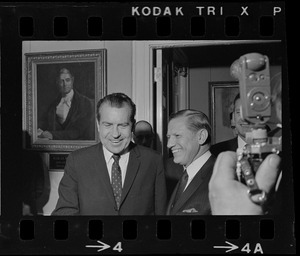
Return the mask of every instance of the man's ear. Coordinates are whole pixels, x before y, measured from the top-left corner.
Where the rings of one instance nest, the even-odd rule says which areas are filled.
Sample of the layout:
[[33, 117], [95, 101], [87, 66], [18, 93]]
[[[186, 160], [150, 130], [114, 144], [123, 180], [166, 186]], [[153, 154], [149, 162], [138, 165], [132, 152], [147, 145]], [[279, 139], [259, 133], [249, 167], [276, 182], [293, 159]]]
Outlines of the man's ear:
[[97, 129], [99, 133], [100, 131], [100, 125], [98, 120], [96, 119]]
[[197, 139], [199, 144], [201, 145], [205, 144], [206, 141], [208, 137], [208, 131], [206, 129], [202, 129], [198, 131], [197, 134]]
[[231, 124], [234, 124], [234, 127], [236, 122], [235, 117], [235, 112], [233, 112], [231, 122]]

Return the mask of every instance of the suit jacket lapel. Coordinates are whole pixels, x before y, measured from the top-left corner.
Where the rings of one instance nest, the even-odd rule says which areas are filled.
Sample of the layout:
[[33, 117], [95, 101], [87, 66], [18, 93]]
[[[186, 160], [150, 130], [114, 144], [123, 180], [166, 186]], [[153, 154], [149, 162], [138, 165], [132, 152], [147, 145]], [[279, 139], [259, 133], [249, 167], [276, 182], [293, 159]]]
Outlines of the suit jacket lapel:
[[[211, 166], [210, 168], [210, 163], [214, 158], [214, 156], [210, 156], [210, 157], [202, 167], [197, 173], [191, 182], [180, 197], [179, 198], [175, 204], [172, 210], [172, 212], [177, 212], [187, 201], [196, 191], [201, 185], [201, 184], [203, 180], [210, 172]], [[178, 183], [176, 187], [177, 189], [178, 185]], [[173, 199], [174, 201], [174, 198], [172, 194]], [[176, 188], [175, 192], [177, 190]]]
[[139, 156], [140, 158], [140, 153], [136, 144], [131, 143], [130, 146], [130, 153], [129, 160], [126, 173], [124, 184], [122, 191], [122, 195], [121, 204], [122, 204], [126, 197], [133, 183], [137, 173], [140, 165], [140, 161]]
[[113, 203], [115, 204], [115, 199], [113, 193], [113, 192], [107, 167], [104, 156], [102, 145], [100, 142], [98, 145], [98, 151], [96, 152], [97, 156], [95, 157], [96, 161], [94, 163], [94, 168], [98, 169], [97, 170], [97, 173], [99, 173], [100, 179], [107, 193], [107, 194]]
[[231, 145], [230, 150], [235, 151], [237, 150], [238, 146], [238, 137], [234, 138], [231, 142]]
[[174, 189], [170, 198], [167, 209], [166, 214], [166, 215], [170, 215], [172, 210], [172, 207], [175, 197], [176, 194], [179, 186], [179, 182], [177, 182], [177, 184]]

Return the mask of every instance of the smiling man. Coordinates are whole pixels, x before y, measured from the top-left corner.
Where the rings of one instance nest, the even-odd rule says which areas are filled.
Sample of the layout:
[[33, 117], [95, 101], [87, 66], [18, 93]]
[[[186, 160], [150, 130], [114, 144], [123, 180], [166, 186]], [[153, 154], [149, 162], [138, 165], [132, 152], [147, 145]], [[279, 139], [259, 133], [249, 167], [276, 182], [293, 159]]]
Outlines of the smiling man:
[[140, 146], [131, 142], [132, 138], [132, 130], [135, 123], [135, 117], [136, 109], [135, 105], [129, 97], [122, 93], [115, 93], [106, 96], [97, 103], [97, 124], [100, 140], [99, 144], [72, 152], [69, 156], [66, 163], [65, 172], [59, 186], [59, 199], [52, 215], [160, 215], [165, 214], [166, 198], [166, 190], [162, 156], [152, 149]]
[[236, 131], [237, 135], [235, 138], [217, 143], [211, 146], [211, 153], [217, 157], [221, 152], [228, 151], [236, 151], [238, 147], [239, 148], [243, 148], [246, 143], [246, 133], [251, 132], [251, 126], [246, 122], [242, 119], [241, 112], [241, 103], [240, 94], [237, 94], [234, 99], [234, 109], [232, 121]]
[[167, 135], [168, 139], [168, 148], [172, 151], [175, 163], [182, 165], [184, 170], [182, 177], [176, 186], [170, 199], [167, 210], [167, 215], [182, 215], [186, 214], [209, 215], [211, 214], [211, 210], [208, 197], [208, 185], [213, 169], [215, 158], [209, 151], [211, 138], [211, 128], [207, 116], [202, 112], [195, 110], [182, 110], [170, 116]]

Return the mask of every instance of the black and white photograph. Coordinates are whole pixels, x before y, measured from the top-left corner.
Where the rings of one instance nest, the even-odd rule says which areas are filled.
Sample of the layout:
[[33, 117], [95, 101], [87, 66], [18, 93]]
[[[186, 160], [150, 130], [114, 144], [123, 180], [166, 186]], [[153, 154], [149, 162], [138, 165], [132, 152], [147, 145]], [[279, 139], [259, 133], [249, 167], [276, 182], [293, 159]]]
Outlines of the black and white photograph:
[[[98, 50], [52, 52], [30, 53], [25, 54], [26, 62], [26, 83], [24, 87], [24, 128], [31, 138], [30, 143], [25, 147], [51, 150], [67, 150], [71, 148], [81, 147], [95, 142], [99, 139], [96, 132], [95, 111], [95, 106], [98, 99], [104, 95], [106, 89], [105, 78], [106, 67], [105, 58], [105, 50], [98, 49]], [[29, 42], [24, 42], [24, 49], [31, 43]], [[39, 46], [43, 46], [42, 42]]]
[[[1, 123], [0, 192], [0, 254], [89, 254], [93, 253], [144, 254], [259, 253], [295, 253], [295, 205], [290, 103], [291, 83], [289, 79], [284, 20], [285, 14], [284, 3], [234, 3], [136, 3], [122, 3], [42, 3], [23, 5], [0, 4], [1, 82], [0, 118]], [[273, 28], [271, 35], [266, 29]]]
[[[32, 155], [36, 167], [40, 161], [40, 170], [35, 171], [42, 176], [36, 179], [36, 186], [34, 208], [39, 209], [36, 214], [43, 215], [164, 215], [210, 215], [214, 213], [209, 200], [209, 184], [215, 162], [219, 152], [230, 150], [234, 151], [246, 144], [246, 131], [250, 126], [241, 124], [239, 110], [234, 100], [239, 93], [239, 81], [232, 74], [231, 65], [242, 56], [248, 57], [250, 61], [256, 62], [267, 56], [267, 79], [281, 73], [282, 54], [280, 41], [201, 41], [197, 42], [181, 41], [99, 41], [87, 43], [93, 50], [84, 49], [87, 42], [23, 42], [25, 74], [24, 87], [24, 113], [25, 145], [41, 150], [40, 154], [25, 148], [27, 154], [26, 161], [29, 165]], [[122, 188], [118, 198], [113, 183], [113, 163], [106, 158], [111, 154], [120, 154], [124, 157], [123, 170], [118, 186]], [[190, 165], [195, 165], [195, 172], [186, 186], [181, 198], [177, 199], [183, 170]], [[268, 131], [274, 130], [278, 122], [274, 108], [269, 105], [271, 121], [264, 124]], [[189, 129], [185, 122], [191, 116], [195, 117], [189, 123], [198, 119], [199, 141], [195, 139], [197, 132]], [[63, 100], [71, 95], [71, 108], [64, 107]], [[151, 139], [150, 143], [142, 145], [141, 137]], [[204, 166], [196, 168], [198, 160], [203, 158]], [[72, 49], [59, 52], [54, 50], [68, 47]], [[248, 215], [237, 208], [235, 214]], [[230, 141], [230, 147], [223, 146], [226, 141]], [[206, 179], [201, 178], [200, 173], [206, 173]], [[115, 107], [116, 101], [121, 107]], [[39, 50], [44, 47], [45, 53]]]

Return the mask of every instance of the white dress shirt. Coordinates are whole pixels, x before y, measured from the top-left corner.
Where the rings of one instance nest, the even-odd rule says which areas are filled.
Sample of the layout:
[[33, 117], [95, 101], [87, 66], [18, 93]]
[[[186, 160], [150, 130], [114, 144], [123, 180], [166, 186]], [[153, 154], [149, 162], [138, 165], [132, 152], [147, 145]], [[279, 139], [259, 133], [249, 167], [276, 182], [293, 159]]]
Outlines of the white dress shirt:
[[73, 88], [64, 98], [63, 96], [59, 104], [57, 105], [56, 110], [56, 115], [58, 116], [59, 120], [59, 121], [62, 125], [65, 121], [67, 117], [69, 111], [71, 107], [72, 100], [74, 93]]
[[236, 136], [238, 137], [238, 147], [239, 149], [243, 149], [246, 144], [246, 143], [240, 136]]
[[[121, 169], [122, 183], [122, 187], [124, 186], [124, 182], [126, 174], [128, 162], [129, 160], [129, 156], [130, 152], [128, 152], [120, 156], [119, 163], [119, 165]], [[114, 154], [109, 151], [103, 146], [103, 150], [106, 163], [110, 179], [111, 180], [112, 173], [111, 173], [113, 162], [114, 164], [114, 160], [112, 157], [113, 155]]]
[[211, 156], [211, 152], [208, 150], [202, 155], [191, 163], [186, 169], [188, 176], [188, 180], [186, 185], [185, 188], [186, 189], [187, 187], [191, 182], [195, 176], [198, 172], [200, 170], [210, 157]]

